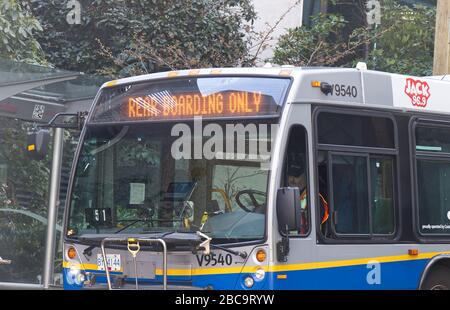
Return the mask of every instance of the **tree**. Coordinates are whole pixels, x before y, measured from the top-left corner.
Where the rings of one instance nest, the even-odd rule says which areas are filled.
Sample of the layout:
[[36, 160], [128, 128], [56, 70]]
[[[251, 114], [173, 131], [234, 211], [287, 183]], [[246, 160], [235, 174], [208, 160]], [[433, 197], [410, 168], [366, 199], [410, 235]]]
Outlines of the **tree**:
[[66, 8], [67, 1], [47, 0], [31, 0], [35, 15], [39, 17], [45, 32], [38, 38], [50, 62], [60, 68], [88, 72], [124, 76], [170, 69], [178, 69], [205, 66], [234, 66], [243, 61], [246, 56], [247, 48], [243, 24], [251, 21], [256, 17], [249, 0], [224, 0], [220, 1], [204, 0], [188, 0], [184, 1], [172, 0], [94, 0], [81, 0], [81, 25], [69, 25], [65, 19], [70, 9]]
[[0, 58], [31, 63], [43, 63], [44, 59], [42, 51], [38, 42], [35, 38], [35, 35], [43, 30], [38, 21], [32, 14], [26, 1], [14, 0], [2, 0], [0, 3]]
[[343, 58], [345, 54], [349, 54], [354, 44], [350, 45], [343, 42], [343, 38], [341, 32], [347, 23], [342, 16], [335, 14], [324, 14], [320, 13], [312, 18], [313, 24], [309, 27], [305, 26], [289, 29], [285, 35], [281, 36], [279, 42], [275, 48], [273, 62], [281, 64], [287, 64], [299, 66], [328, 65], [336, 65]]
[[[45, 225], [29, 217], [8, 211], [18, 209], [42, 216], [46, 215], [49, 172], [49, 161], [33, 162], [25, 157], [26, 137], [26, 130], [33, 125], [11, 118], [1, 117], [0, 136], [1, 140], [0, 155], [1, 176], [0, 181], [0, 209], [4, 210], [0, 213], [0, 255], [13, 261], [10, 266], [3, 266], [0, 271], [0, 279], [8, 281], [26, 281], [35, 282], [42, 266], [39, 262], [43, 262]], [[0, 58], [16, 61], [38, 64], [45, 64], [45, 58], [38, 42], [35, 37], [42, 29], [37, 19], [34, 18], [26, 1], [14, 0], [1, 0], [0, 5]]]
[[[46, 219], [50, 170], [50, 163], [48, 158], [42, 161], [32, 161], [25, 155], [26, 145], [26, 131], [34, 125], [16, 119], [1, 117], [0, 135], [2, 144], [0, 148], [0, 163], [2, 167], [2, 177], [0, 181], [0, 209], [4, 210], [0, 214], [0, 255], [11, 260], [12, 264], [0, 269], [0, 279], [8, 281], [19, 281], [36, 282], [36, 276], [40, 274], [44, 255], [45, 243], [45, 232], [46, 226], [30, 217], [11, 212], [5, 212], [5, 208], [29, 211]], [[30, 261], [35, 262], [30, 265]]]
[[[382, 5], [381, 24], [375, 28], [370, 28], [365, 25], [354, 28], [349, 34], [345, 34], [348, 30], [344, 31], [348, 22], [340, 14], [320, 14], [314, 17], [312, 26], [289, 29], [286, 35], [281, 37], [275, 49], [274, 57], [272, 61], [281, 64], [289, 64], [301, 66], [319, 65], [326, 66], [353, 66], [359, 61], [366, 61], [370, 69], [406, 74], [421, 75], [430, 75], [432, 70], [434, 37], [435, 8], [431, 6], [415, 5], [409, 6], [394, 0], [383, 0]], [[352, 5], [361, 5], [358, 1]]]
[[368, 67], [380, 70], [404, 74], [419, 75], [427, 76], [432, 74], [434, 51], [435, 7], [419, 5], [408, 6], [399, 4], [393, 0], [385, 0], [383, 13], [381, 23], [381, 27], [371, 32], [372, 36], [376, 36], [377, 32], [381, 33], [377, 39], [372, 41], [377, 47], [372, 49], [367, 60]]

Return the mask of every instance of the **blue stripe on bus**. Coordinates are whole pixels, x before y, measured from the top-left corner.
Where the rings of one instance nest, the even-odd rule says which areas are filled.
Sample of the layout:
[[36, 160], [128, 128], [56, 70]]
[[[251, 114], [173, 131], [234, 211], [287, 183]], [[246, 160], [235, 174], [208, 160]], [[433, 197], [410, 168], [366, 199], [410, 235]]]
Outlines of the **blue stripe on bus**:
[[[380, 284], [369, 284], [367, 278], [372, 269], [368, 268], [367, 265], [359, 265], [302, 270], [267, 272], [263, 282], [256, 279], [253, 289], [279, 289], [283, 290], [298, 289], [355, 289], [359, 290], [372, 289], [417, 289], [422, 273], [429, 259], [422, 259], [418, 260], [414, 260], [380, 263]], [[190, 285], [201, 288], [205, 288], [209, 286], [214, 289], [245, 289], [243, 284], [246, 277], [252, 275], [248, 273], [236, 273], [232, 274], [221, 274], [195, 275], [191, 277], [183, 276], [168, 276], [168, 283], [175, 285]], [[162, 284], [162, 276], [158, 275], [153, 279], [138, 279], [143, 284]], [[64, 268], [64, 289], [80, 289], [80, 286], [67, 284], [66, 275], [68, 269]], [[98, 276], [96, 283], [106, 283], [106, 276]], [[127, 279], [130, 283], [134, 283], [134, 278], [131, 277]], [[280, 275], [285, 276], [284, 280], [276, 277]], [[91, 271], [98, 273], [98, 270]]]
[[[365, 265], [359, 265], [318, 269], [284, 272], [277, 272], [272, 274], [272, 281], [274, 289], [356, 289], [360, 290], [369, 289], [417, 289], [421, 276], [426, 264], [430, 260], [426, 259], [422, 260], [417, 260], [380, 263], [380, 284], [369, 284], [367, 280], [368, 275], [371, 270]], [[287, 279], [277, 279], [276, 275], [287, 275]]]

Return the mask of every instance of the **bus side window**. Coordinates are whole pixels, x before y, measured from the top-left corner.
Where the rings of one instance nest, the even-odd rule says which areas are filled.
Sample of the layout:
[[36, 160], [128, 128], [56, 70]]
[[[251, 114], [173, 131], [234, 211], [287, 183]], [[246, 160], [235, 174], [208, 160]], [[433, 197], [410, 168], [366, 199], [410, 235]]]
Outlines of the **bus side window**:
[[341, 234], [369, 234], [369, 205], [367, 178], [367, 167], [366, 158], [362, 156], [337, 155], [333, 155], [332, 160], [333, 203], [333, 220], [336, 233]]
[[305, 236], [309, 234], [310, 226], [310, 207], [308, 204], [309, 200], [308, 197], [309, 193], [307, 189], [307, 179], [308, 181], [307, 168], [306, 141], [306, 131], [302, 126], [296, 125], [290, 129], [284, 163], [284, 176], [283, 185], [290, 187], [298, 187], [300, 191], [300, 197], [297, 197], [300, 201], [302, 211], [301, 212], [301, 227], [299, 231], [293, 231], [289, 233], [292, 235]]
[[[319, 191], [317, 200], [320, 205], [318, 209], [320, 230], [322, 235], [326, 238], [360, 237], [369, 238], [376, 236], [392, 236], [395, 232], [395, 198], [394, 194], [395, 176], [395, 157], [392, 152], [396, 149], [395, 140], [394, 123], [388, 117], [346, 114], [341, 112], [323, 112], [318, 114], [318, 150], [317, 167]], [[373, 153], [374, 148], [387, 150], [384, 152]]]
[[417, 173], [416, 180], [416, 187], [418, 210], [418, 226], [419, 233], [425, 236], [449, 238], [450, 232], [450, 208], [448, 203], [450, 196], [450, 128], [442, 126], [434, 126], [431, 124], [419, 124], [415, 129], [416, 146], [416, 169]]

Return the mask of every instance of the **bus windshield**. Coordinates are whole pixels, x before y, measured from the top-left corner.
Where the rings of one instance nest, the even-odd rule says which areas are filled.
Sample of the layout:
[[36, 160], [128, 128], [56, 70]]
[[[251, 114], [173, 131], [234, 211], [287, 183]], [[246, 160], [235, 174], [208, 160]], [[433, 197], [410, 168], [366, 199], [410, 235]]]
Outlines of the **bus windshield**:
[[84, 234], [137, 234], [175, 232], [192, 232], [201, 231], [213, 237], [216, 242], [235, 242], [262, 239], [264, 235], [267, 185], [269, 176], [270, 151], [276, 126], [273, 118], [256, 121], [243, 119], [243, 123], [219, 121], [204, 121], [198, 125], [196, 121], [173, 123], [146, 123], [107, 125], [87, 125], [72, 186], [67, 232], [68, 236], [76, 238]]

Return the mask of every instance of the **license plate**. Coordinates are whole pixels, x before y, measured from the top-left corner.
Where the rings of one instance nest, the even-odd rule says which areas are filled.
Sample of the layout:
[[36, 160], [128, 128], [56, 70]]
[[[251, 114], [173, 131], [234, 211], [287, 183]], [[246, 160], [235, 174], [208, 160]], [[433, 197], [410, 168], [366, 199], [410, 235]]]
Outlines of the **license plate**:
[[[107, 262], [108, 270], [111, 271], [121, 271], [121, 259], [119, 254], [107, 254]], [[97, 254], [97, 264], [98, 270], [105, 270], [104, 262], [103, 257], [101, 254]]]

